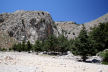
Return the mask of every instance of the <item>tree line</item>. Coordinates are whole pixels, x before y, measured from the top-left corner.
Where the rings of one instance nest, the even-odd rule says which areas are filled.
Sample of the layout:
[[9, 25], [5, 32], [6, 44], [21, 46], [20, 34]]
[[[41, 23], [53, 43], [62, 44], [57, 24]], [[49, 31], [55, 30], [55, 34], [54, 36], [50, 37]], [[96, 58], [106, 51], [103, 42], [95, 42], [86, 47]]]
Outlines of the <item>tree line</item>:
[[47, 36], [49, 37], [43, 41], [36, 40], [35, 43], [36, 44], [31, 44], [29, 40], [27, 43], [24, 41], [21, 43], [14, 44], [12, 48], [11, 47], [12, 50], [21, 52], [22, 51], [29, 51], [40, 52], [44, 51], [49, 52], [62, 52], [63, 53], [69, 51], [68, 46], [69, 41], [68, 40], [64, 35], [60, 35], [59, 37], [53, 36], [55, 35], [49, 35], [51, 36]]
[[108, 23], [100, 23], [100, 25], [96, 27], [92, 28], [93, 29], [89, 32], [87, 32], [86, 27], [85, 29], [84, 24], [82, 28], [82, 29], [79, 34], [78, 37], [74, 38], [76, 39], [72, 39], [68, 40], [64, 35], [61, 35], [57, 37], [53, 35], [48, 36], [48, 38], [43, 41], [39, 41], [38, 39], [35, 43], [36, 44], [32, 44], [28, 41], [26, 44], [24, 41], [22, 43], [14, 44], [12, 48], [13, 50], [18, 51], [32, 51], [39, 52], [43, 51], [50, 52], [59, 52], [64, 53], [68, 51], [70, 51], [75, 55], [80, 55], [82, 57], [83, 61], [87, 61], [86, 60], [88, 56], [97, 55], [95, 54], [106, 49], [108, 49]]

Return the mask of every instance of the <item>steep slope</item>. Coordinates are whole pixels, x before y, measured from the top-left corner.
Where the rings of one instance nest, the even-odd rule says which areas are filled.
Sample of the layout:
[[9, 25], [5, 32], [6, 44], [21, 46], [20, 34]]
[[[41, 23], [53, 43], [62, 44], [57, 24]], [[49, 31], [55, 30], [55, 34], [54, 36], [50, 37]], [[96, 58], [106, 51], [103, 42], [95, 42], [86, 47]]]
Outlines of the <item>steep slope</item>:
[[[13, 13], [6, 13], [0, 14], [0, 32], [5, 33], [6, 33], [6, 34], [10, 40], [10, 38], [15, 38], [15, 40], [19, 42], [24, 41], [28, 41], [28, 39], [31, 43], [35, 43], [36, 40], [43, 40], [49, 36], [47, 35], [53, 34], [53, 33], [57, 35], [57, 32], [54, 26], [54, 22], [51, 17], [49, 13], [48, 12], [38, 11], [17, 11]], [[7, 42], [9, 41], [4, 41]], [[2, 35], [1, 33], [0, 35]], [[3, 40], [5, 40], [4, 38]], [[0, 44], [1, 46], [1, 42]], [[5, 46], [5, 43], [4, 44]]]
[[0, 48], [9, 48], [15, 43], [17, 43], [16, 39], [9, 36], [8, 33], [1, 31], [0, 32]]
[[84, 24], [85, 26], [88, 31], [91, 30], [89, 29], [99, 25], [101, 23], [108, 22], [108, 13], [104, 15], [95, 20]]
[[[79, 35], [80, 31], [82, 28], [82, 24], [75, 24], [75, 22], [55, 22], [55, 23], [57, 26], [59, 33], [63, 34], [69, 39], [71, 39], [77, 37]], [[105, 16], [100, 17], [97, 19], [93, 21], [86, 23], [84, 23], [84, 25], [88, 32], [89, 30], [90, 32], [90, 29], [97, 26], [101, 23], [108, 22], [108, 13], [104, 15]]]
[[[28, 40], [32, 43], [35, 43], [36, 40], [43, 40], [47, 38], [50, 34], [55, 34], [53, 35], [59, 36], [60, 34], [64, 34], [68, 39], [72, 39], [78, 36], [80, 31], [82, 28], [82, 24], [77, 24], [74, 22], [54, 22], [52, 18], [48, 12], [40, 11], [26, 11], [21, 10], [17, 11], [13, 13], [6, 13], [0, 14], [0, 47], [4, 48], [11, 47], [13, 43], [25, 41], [29, 41]], [[90, 28], [92, 28], [99, 25], [99, 23], [108, 22], [108, 14], [105, 14], [105, 15], [95, 20], [84, 24], [85, 28], [86, 26], [87, 31], [90, 31]]]

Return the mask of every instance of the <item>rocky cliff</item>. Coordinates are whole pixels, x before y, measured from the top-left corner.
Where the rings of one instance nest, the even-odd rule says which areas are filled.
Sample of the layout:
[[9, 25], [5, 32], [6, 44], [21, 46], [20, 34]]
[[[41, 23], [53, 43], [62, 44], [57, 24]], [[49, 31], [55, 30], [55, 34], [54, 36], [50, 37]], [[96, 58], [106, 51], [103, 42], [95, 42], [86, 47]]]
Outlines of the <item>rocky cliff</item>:
[[[21, 10], [11, 13], [6, 13], [0, 14], [0, 47], [4, 48], [8, 48], [12, 46], [12, 44], [16, 43], [17, 42], [28, 41], [28, 39], [31, 43], [35, 43], [36, 40], [43, 40], [47, 38], [49, 34], [50, 35], [53, 34], [57, 36], [61, 35], [59, 34], [63, 34], [69, 39], [71, 39], [77, 37], [79, 33], [82, 28], [82, 24], [77, 24], [74, 22], [54, 22], [49, 13], [48, 12], [40, 11], [26, 11]], [[108, 14], [105, 14], [105, 15], [95, 20], [84, 24], [85, 28], [86, 26], [87, 31], [90, 31], [90, 27], [91, 28], [95, 26], [99, 25], [99, 23], [104, 22], [108, 22]]]
[[2, 37], [8, 36], [7, 37], [8, 39], [12, 38], [15, 41], [21, 42], [22, 41], [28, 41], [28, 39], [31, 43], [35, 43], [36, 40], [43, 40], [49, 36], [47, 35], [53, 34], [58, 35], [57, 32], [57, 30], [54, 24], [54, 22], [51, 17], [49, 13], [48, 12], [38, 11], [17, 11], [13, 13], [6, 13], [0, 14], [0, 30], [1, 34], [0, 35], [1, 37], [0, 41], [0, 45], [1, 47], [5, 47], [5, 44], [11, 41], [6, 40], [6, 38], [3, 39]]

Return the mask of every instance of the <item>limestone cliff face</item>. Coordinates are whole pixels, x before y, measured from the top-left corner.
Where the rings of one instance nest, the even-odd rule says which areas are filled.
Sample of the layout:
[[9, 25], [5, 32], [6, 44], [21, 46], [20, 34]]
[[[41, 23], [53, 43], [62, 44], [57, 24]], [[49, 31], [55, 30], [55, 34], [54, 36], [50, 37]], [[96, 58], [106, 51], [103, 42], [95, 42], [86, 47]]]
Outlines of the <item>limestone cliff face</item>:
[[26, 41], [28, 40], [32, 43], [33, 43], [37, 40], [43, 40], [49, 36], [47, 35], [53, 34], [53, 33], [57, 35], [57, 31], [54, 26], [54, 22], [51, 17], [49, 13], [48, 12], [38, 11], [17, 11], [13, 13], [6, 13], [0, 14], [0, 31], [5, 33], [9, 35], [8, 36], [16, 39], [16, 41], [20, 42], [24, 40]]
[[[28, 39], [31, 43], [35, 43], [36, 40], [43, 40], [47, 38], [49, 36], [47, 35], [53, 34], [57, 36], [61, 35], [59, 34], [64, 34], [68, 39], [72, 39], [78, 36], [80, 32], [80, 31], [82, 28], [82, 24], [77, 24], [74, 22], [54, 22], [49, 13], [48, 12], [40, 11], [24, 11], [18, 10], [20, 11], [17, 11], [13, 13], [6, 13], [0, 14], [0, 47], [7, 48], [11, 47], [13, 43], [14, 44], [16, 42], [28, 41]], [[105, 15], [95, 20], [84, 24], [85, 28], [86, 26], [87, 31], [90, 31], [90, 28], [92, 28], [99, 25], [99, 23], [108, 22], [108, 14], [105, 14]]]

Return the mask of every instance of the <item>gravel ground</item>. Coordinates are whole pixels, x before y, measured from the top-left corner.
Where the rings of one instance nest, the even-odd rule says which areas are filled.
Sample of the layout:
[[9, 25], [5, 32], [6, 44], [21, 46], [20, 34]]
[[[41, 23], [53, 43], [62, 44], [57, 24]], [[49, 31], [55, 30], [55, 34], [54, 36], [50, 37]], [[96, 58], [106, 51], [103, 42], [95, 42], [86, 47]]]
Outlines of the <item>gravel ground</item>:
[[89, 63], [78, 62], [73, 59], [71, 59], [63, 58], [63, 56], [61, 57], [54, 56], [42, 55], [37, 55], [33, 53], [19, 52], [21, 53], [17, 52], [0, 52], [0, 72], [108, 72], [108, 65], [95, 64]]

